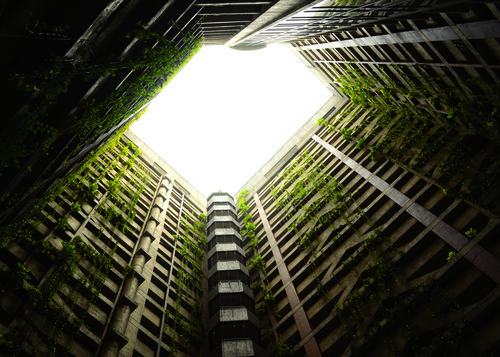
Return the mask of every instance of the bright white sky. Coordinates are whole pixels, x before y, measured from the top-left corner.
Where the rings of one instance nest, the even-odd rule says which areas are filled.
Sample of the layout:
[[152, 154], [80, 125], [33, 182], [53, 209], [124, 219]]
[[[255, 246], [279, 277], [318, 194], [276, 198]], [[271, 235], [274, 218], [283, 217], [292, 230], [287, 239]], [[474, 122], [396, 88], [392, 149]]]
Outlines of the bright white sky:
[[130, 127], [133, 132], [205, 196], [220, 190], [233, 194], [245, 184], [330, 97], [331, 93], [285, 45], [274, 45], [257, 51], [236, 51], [223, 46], [205, 46], [198, 53], [157, 97], [140, 120]]

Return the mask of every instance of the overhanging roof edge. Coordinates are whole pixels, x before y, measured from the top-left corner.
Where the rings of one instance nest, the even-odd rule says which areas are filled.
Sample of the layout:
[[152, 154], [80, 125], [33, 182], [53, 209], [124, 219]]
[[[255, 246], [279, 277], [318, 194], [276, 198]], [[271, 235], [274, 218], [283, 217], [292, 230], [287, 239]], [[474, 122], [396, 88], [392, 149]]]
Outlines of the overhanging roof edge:
[[236, 46], [238, 43], [243, 41], [250, 36], [256, 33], [272, 26], [295, 14], [300, 12], [324, 0], [280, 0], [237, 34], [232, 39], [228, 41], [228, 46]]

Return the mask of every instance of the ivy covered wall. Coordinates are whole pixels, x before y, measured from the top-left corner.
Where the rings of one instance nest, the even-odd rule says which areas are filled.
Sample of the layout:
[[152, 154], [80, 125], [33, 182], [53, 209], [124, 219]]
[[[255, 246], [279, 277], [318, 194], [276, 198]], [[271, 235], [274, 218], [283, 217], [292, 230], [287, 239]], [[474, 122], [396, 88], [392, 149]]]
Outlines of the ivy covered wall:
[[[246, 231], [247, 263], [253, 268], [252, 283], [262, 327], [262, 336], [270, 355], [324, 356], [361, 355], [411, 356], [416, 355], [495, 355], [498, 351], [498, 336], [491, 332], [497, 329], [498, 313], [497, 309], [500, 259], [500, 246], [494, 241], [500, 227], [498, 219], [486, 210], [449, 195], [433, 183], [408, 171], [389, 159], [373, 156], [369, 149], [345, 138], [345, 132], [327, 127], [319, 130], [288, 165], [284, 167], [276, 177], [254, 192], [243, 191], [240, 196], [240, 224]], [[339, 120], [340, 125], [349, 126], [350, 122]], [[356, 106], [350, 103], [345, 110]]]
[[139, 1], [129, 4], [117, 2], [87, 5], [73, 3], [63, 6], [51, 0], [44, 0], [37, 3], [13, 3], [2, 9], [0, 45], [4, 52], [0, 74], [3, 80], [0, 86], [4, 101], [3, 119], [0, 131], [0, 222], [8, 222], [33, 199], [41, 197], [54, 181], [64, 176], [70, 168], [104, 143], [119, 129], [142, 114], [150, 101], [176, 74], [201, 46], [203, 41], [196, 12], [189, 3], [167, 6]]
[[[204, 267], [205, 234], [204, 225], [205, 216], [204, 203], [190, 200], [189, 194], [174, 186], [174, 180], [153, 168], [153, 163], [142, 157], [142, 152], [130, 141], [122, 139], [120, 134], [92, 155], [91, 159], [53, 187], [52, 191], [10, 226], [2, 227], [1, 263], [2, 267], [2, 293], [0, 297], [1, 331], [0, 354], [8, 356], [54, 356], [69, 355], [80, 356], [132, 354], [158, 350], [169, 355], [197, 355], [203, 337], [206, 315], [202, 304], [206, 283]], [[122, 320], [125, 312], [128, 319]]]

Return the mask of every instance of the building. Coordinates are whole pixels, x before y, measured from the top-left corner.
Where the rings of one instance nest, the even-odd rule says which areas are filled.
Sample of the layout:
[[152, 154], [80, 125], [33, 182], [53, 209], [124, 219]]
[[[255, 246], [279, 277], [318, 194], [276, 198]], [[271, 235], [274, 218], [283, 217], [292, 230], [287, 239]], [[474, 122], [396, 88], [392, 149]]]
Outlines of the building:
[[263, 351], [260, 345], [260, 325], [255, 313], [254, 295], [249, 285], [249, 273], [246, 263], [246, 258], [235, 206], [234, 200], [228, 193], [213, 193], [208, 198], [207, 204], [208, 214], [207, 232], [208, 268], [208, 298], [209, 312], [208, 335], [211, 356], [248, 355], [263, 355]]
[[350, 63], [356, 61], [354, 67], [371, 76], [391, 76], [393, 81], [400, 82], [402, 76], [390, 68], [382, 74], [376, 67], [405, 66], [404, 72], [415, 72], [412, 66], [416, 63], [423, 63], [448, 86], [462, 87], [460, 96], [471, 102], [471, 93], [485, 90], [484, 85], [470, 84], [465, 81], [498, 82], [498, 9], [493, 3], [456, 1], [410, 1], [387, 4], [376, 2], [355, 5], [348, 1], [337, 4], [317, 0], [221, 1], [158, 1], [153, 4], [143, 1], [126, 2], [121, 1], [83, 6], [76, 4], [60, 6], [49, 0], [35, 4], [13, 3], [2, 8], [0, 15], [0, 43], [2, 47], [1, 90], [4, 95], [4, 118], [0, 134], [0, 222], [8, 223], [31, 201], [41, 197], [54, 182], [67, 174], [72, 165], [81, 161], [119, 129], [138, 116], [157, 92], [161, 90], [204, 41], [205, 45], [226, 43], [237, 49], [256, 49], [271, 43], [291, 42], [293, 47], [326, 73], [327, 82], [337, 80], [328, 71], [344, 75]]
[[322, 128], [307, 123], [239, 192], [246, 208], [245, 218], [255, 227], [245, 241], [252, 255], [248, 262], [254, 266], [251, 282], [259, 282], [255, 292], [256, 310], [262, 310], [263, 345], [274, 346], [278, 353], [302, 356], [385, 355], [472, 355], [493, 356], [498, 354], [498, 300], [496, 290], [500, 281], [498, 247], [492, 243], [498, 233], [498, 126], [497, 107], [499, 49], [496, 37], [500, 32], [497, 8], [487, 4], [427, 3], [425, 10], [375, 17], [374, 6], [340, 9], [326, 5], [295, 16], [241, 39], [234, 46], [258, 46], [282, 39], [291, 40], [289, 46], [332, 92], [332, 100], [315, 116]]
[[497, 289], [500, 281], [498, 247], [493, 241], [498, 234], [499, 220], [495, 215], [462, 199], [452, 196], [431, 180], [408, 171], [387, 158], [370, 159], [370, 150], [358, 147], [355, 141], [345, 140], [341, 131], [324, 129], [309, 136], [297, 149], [291, 160], [287, 160], [288, 146], [264, 167], [262, 171], [246, 184], [249, 192], [243, 191], [248, 208], [245, 217], [253, 222], [255, 238], [246, 238], [245, 243], [252, 253], [249, 263], [259, 262], [251, 277], [252, 283], [258, 282], [255, 292], [256, 310], [263, 309], [262, 334], [264, 345], [276, 345], [278, 351], [293, 351], [292, 355], [304, 356], [381, 355], [476, 355], [493, 356], [498, 353], [498, 330]]
[[206, 301], [207, 271], [205, 248], [206, 200], [166, 164], [146, 147], [144, 154], [127, 139], [108, 144], [55, 191], [48, 204], [28, 213], [31, 222], [21, 221], [11, 230], [2, 232], [2, 285], [2, 355], [16, 356], [33, 355], [117, 356], [119, 352], [130, 356], [158, 354], [163, 355], [200, 355], [200, 351], [207, 348], [200, 332], [208, 314]]
[[[446, 190], [450, 190], [496, 214], [500, 212], [498, 205], [496, 158], [499, 140], [498, 133], [497, 96], [499, 83], [498, 68], [500, 49], [495, 38], [500, 30], [497, 8], [487, 4], [478, 4], [445, 9], [437, 14], [432, 12], [412, 19], [404, 18], [392, 23], [379, 22], [369, 27], [359, 26], [347, 31], [338, 31], [293, 42], [290, 48], [312, 68], [326, 85], [340, 87], [351, 99], [353, 104], [340, 115], [352, 123], [341, 130], [353, 140], [361, 140], [360, 145], [370, 147], [373, 156], [384, 154], [404, 167], [436, 181]], [[492, 173], [490, 177], [484, 176], [485, 172]], [[492, 161], [484, 159], [488, 155]]]
[[[207, 200], [129, 131], [121, 140], [112, 141], [57, 188], [52, 195], [26, 218], [3, 232], [1, 317], [2, 329], [1, 351], [6, 355], [145, 356], [221, 356], [261, 355], [327, 356], [354, 353], [362, 355], [462, 354], [495, 355], [498, 350], [498, 284], [500, 280], [497, 236], [500, 221], [489, 212], [444, 192], [438, 185], [405, 170], [387, 158], [370, 159], [370, 150], [356, 147], [358, 142], [345, 140], [341, 131], [318, 125], [314, 117], [248, 182], [236, 200], [226, 193], [213, 193]], [[326, 115], [329, 107], [348, 107], [346, 99], [332, 98], [317, 114]]]
[[[0, 222], [5, 224], [15, 217], [29, 202], [42, 196], [54, 182], [67, 174], [72, 165], [83, 160], [116, 132], [140, 115], [150, 102], [196, 52], [203, 45], [223, 44], [269, 10], [274, 15], [288, 9], [287, 1], [203, 1], [128, 1], [116, 0], [89, 5], [67, 4], [63, 6], [52, 0], [44, 0], [36, 3], [14, 2], [0, 6], [0, 45], [2, 49], [0, 73], [4, 107], [0, 138]], [[294, 2], [294, 4], [308, 4], [310, 0]]]
[[[40, 8], [30, 21], [24, 3], [8, 6], [0, 19], [11, 37], [5, 48], [15, 48], [13, 24], [25, 24], [38, 35], [21, 41], [53, 43], [45, 49], [71, 59], [72, 65], [92, 59], [100, 63], [123, 54], [123, 62], [148, 49], [174, 44], [179, 55], [170, 68], [175, 71], [194, 49], [195, 39], [203, 32], [207, 43], [231, 42], [234, 47], [254, 49], [272, 42], [290, 41], [290, 47], [332, 91], [332, 97], [304, 126], [237, 194], [215, 193], [205, 198], [133, 134], [106, 140], [141, 111], [135, 106], [102, 132], [90, 130], [87, 137], [65, 135], [47, 156], [44, 149], [31, 153], [3, 179], [3, 198], [16, 187], [37, 182], [28, 172], [36, 172], [41, 185], [2, 213], [1, 248], [0, 351], [7, 356], [69, 355], [82, 356], [219, 356], [464, 355], [494, 356], [500, 354], [498, 296], [500, 281], [498, 199], [499, 164], [498, 153], [498, 75], [500, 19], [495, 3], [407, 2], [332, 5], [328, 2], [308, 11], [311, 1], [155, 3], [151, 6], [139, 1], [128, 4], [113, 2], [105, 8], [86, 8], [74, 37], [58, 31], [54, 11]], [[149, 67], [134, 72], [114, 66], [111, 72], [85, 83], [82, 73], [61, 73], [51, 84], [70, 76], [72, 85], [61, 97], [66, 105], [49, 105], [58, 129], [68, 124], [62, 120], [85, 108], [99, 120], [104, 118], [81, 103], [105, 103], [112, 92], [149, 71]], [[42, 92], [33, 87], [21, 96], [7, 82], [10, 123], [38, 100]], [[9, 66], [35, 55], [41, 46], [25, 46], [25, 52], [10, 51], [6, 61]], [[69, 164], [56, 152], [72, 152], [81, 143], [81, 152], [69, 155]], [[120, 39], [137, 21], [136, 38]], [[13, 126], [4, 125], [2, 138], [17, 132]], [[78, 18], [77, 4], [61, 10]], [[155, 87], [167, 80], [170, 75], [155, 79]], [[170, 42], [162, 42], [155, 34], [166, 34]], [[52, 162], [51, 172], [43, 171]]]

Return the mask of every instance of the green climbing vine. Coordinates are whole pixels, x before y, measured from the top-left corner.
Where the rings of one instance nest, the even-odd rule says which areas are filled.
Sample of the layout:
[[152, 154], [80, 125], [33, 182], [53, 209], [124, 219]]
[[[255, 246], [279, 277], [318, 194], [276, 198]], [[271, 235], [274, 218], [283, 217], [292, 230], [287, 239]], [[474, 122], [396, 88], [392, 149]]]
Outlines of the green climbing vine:
[[192, 214], [193, 210], [188, 207], [183, 213], [183, 218], [180, 225], [181, 230], [184, 234], [173, 236], [177, 241], [177, 251], [182, 257], [182, 265], [177, 268], [176, 279], [177, 286], [176, 291], [176, 297], [173, 311], [165, 310], [167, 321], [164, 328], [163, 333], [163, 337], [170, 336], [171, 340], [170, 346], [169, 355], [176, 356], [181, 345], [188, 350], [191, 345], [200, 343], [205, 333], [205, 327], [202, 322], [203, 300], [203, 282], [204, 272], [203, 265], [207, 241], [205, 229], [206, 221], [206, 215], [201, 213], [196, 217]]
[[[7, 242], [14, 242], [22, 245], [27, 248], [38, 244], [38, 238], [34, 236], [38, 225], [32, 222], [42, 222], [46, 221], [46, 209], [49, 205], [57, 200], [59, 196], [63, 194], [67, 188], [71, 187], [76, 196], [73, 202], [79, 205], [93, 200], [100, 196], [99, 187], [97, 178], [102, 176], [88, 176], [92, 172], [102, 172], [105, 170], [104, 165], [101, 164], [104, 159], [104, 154], [118, 145], [124, 133], [132, 123], [117, 131], [113, 137], [96, 151], [91, 153], [87, 159], [80, 165], [54, 185], [46, 194], [25, 211], [21, 217], [7, 226], [2, 227], [0, 242], [0, 247], [4, 246]], [[78, 210], [76, 204], [74, 209]]]
[[249, 247], [251, 252], [250, 255], [255, 255], [258, 250], [259, 241], [255, 234], [255, 227], [252, 215], [250, 214], [249, 209], [250, 208], [246, 203], [245, 197], [248, 195], [248, 190], [244, 190], [238, 195], [237, 199], [239, 212], [239, 215], [243, 216], [243, 221], [244, 229], [242, 229], [240, 233], [245, 239], [249, 239], [248, 247]]
[[[86, 61], [74, 63], [56, 55], [49, 66], [42, 70], [38, 69], [33, 73], [17, 73], [10, 80], [16, 83], [20, 90], [33, 93], [30, 109], [11, 126], [10, 133], [0, 143], [0, 176], [12, 166], [21, 167], [25, 159], [39, 149], [49, 150], [61, 136], [77, 135], [86, 142], [93, 142], [102, 134], [107, 132], [125, 119], [141, 115], [149, 102], [159, 93], [197, 52], [202, 47], [202, 39], [195, 39], [188, 34], [179, 48], [159, 34], [145, 29], [146, 24], [138, 23], [128, 36], [144, 41], [154, 41], [156, 45], [143, 51], [136, 57], [121, 61], [108, 61], [101, 63]], [[74, 116], [64, 123], [64, 127], [54, 122], [52, 112], [62, 96], [74, 82], [83, 78], [85, 81], [134, 72], [134, 75], [130, 76], [104, 100], [92, 99], [82, 104]], [[59, 155], [65, 162], [82, 149], [78, 146], [71, 149], [67, 146]], [[19, 194], [12, 191], [10, 201], [16, 201]]]
[[[90, 186], [93, 193], [98, 182], [107, 182], [107, 193], [100, 201], [97, 207], [97, 212], [105, 219], [104, 229], [111, 223], [112, 230], [119, 229], [124, 234], [131, 230], [138, 234], [138, 227], [134, 227], [133, 223], [136, 215], [135, 207], [145, 188], [150, 183], [150, 176], [149, 171], [136, 160], [142, 153], [133, 143], [129, 142], [125, 145], [121, 144], [116, 147], [119, 151], [114, 153], [106, 164], [90, 168], [88, 174], [95, 181], [91, 183], [87, 181], [77, 188], [87, 191]], [[129, 177], [133, 177], [130, 181]]]
[[[15, 296], [20, 300], [26, 313], [19, 315], [9, 329], [0, 339], [0, 351], [11, 356], [23, 355], [25, 348], [31, 349], [35, 355], [58, 356], [70, 352], [73, 339], [81, 333], [81, 328], [88, 328], [89, 310], [95, 303], [113, 264], [113, 256], [121, 240], [120, 235], [134, 229], [135, 206], [149, 179], [149, 171], [138, 162], [137, 158], [141, 153], [133, 144], [120, 142], [124, 127], [113, 139], [90, 156], [89, 160], [56, 185], [50, 192], [34, 205], [17, 221], [2, 230], [2, 249], [24, 252], [21, 260], [10, 268], [4, 265], [2, 269], [2, 292], [11, 299]], [[95, 238], [98, 242], [92, 242], [78, 235], [80, 223], [77, 216], [89, 214], [93, 210], [100, 214], [104, 227]], [[52, 266], [40, 279], [37, 273], [32, 273], [31, 268], [39, 266], [41, 257], [44, 265]], [[73, 338], [63, 338], [64, 334], [70, 334]], [[100, 253], [93, 247], [99, 247]], [[42, 342], [33, 344], [38, 340]]]
[[351, 103], [332, 118], [320, 118], [319, 124], [327, 127], [328, 133], [338, 129], [348, 143], [356, 139], [358, 150], [367, 146], [374, 161], [383, 155], [417, 173], [433, 180], [451, 194], [468, 199], [485, 208], [494, 211], [499, 209], [486, 193], [495, 190], [495, 182], [500, 178], [499, 159], [495, 149], [500, 143], [499, 84], [486, 84], [473, 79], [462, 80], [456, 88], [447, 87], [439, 77], [429, 74], [429, 69], [424, 65], [408, 68], [401, 66], [384, 66], [377, 69], [378, 75], [366, 75], [353, 64], [335, 67], [332, 74], [343, 90], [351, 99]]
[[[45, 254], [50, 254], [55, 261], [52, 271], [40, 284], [30, 283], [32, 279], [29, 269], [18, 264], [23, 276], [15, 280], [14, 291], [20, 296], [26, 296], [24, 304], [27, 311], [29, 326], [21, 329], [15, 325], [2, 335], [0, 343], [0, 351], [11, 356], [20, 356], [25, 345], [34, 340], [33, 335], [43, 339], [45, 343], [41, 345], [32, 345], [35, 355], [40, 354], [51, 356], [57, 356], [64, 352], [58, 342], [62, 337], [63, 331], [73, 330], [75, 334], [79, 334], [82, 326], [88, 328], [86, 321], [86, 315], [89, 308], [93, 306], [102, 288], [112, 266], [112, 258], [116, 247], [109, 253], [99, 253], [80, 237], [76, 235], [69, 243], [61, 242], [61, 250], [49, 244], [45, 244]], [[82, 271], [81, 261], [86, 261], [91, 268], [87, 271]], [[50, 321], [50, 330], [44, 330], [45, 321]], [[72, 278], [76, 279], [76, 284], [69, 285]], [[7, 289], [12, 282], [8, 282], [3, 288]], [[65, 345], [68, 350], [72, 345]]]
[[[275, 208], [288, 212], [284, 219], [289, 222], [287, 230], [293, 232], [298, 236], [297, 245], [309, 255], [309, 261], [307, 266], [317, 283], [317, 293], [328, 297], [328, 292], [324, 289], [323, 284], [316, 271], [318, 258], [323, 254], [322, 250], [317, 251], [315, 241], [321, 232], [332, 222], [341, 216], [345, 221], [341, 227], [348, 226], [347, 200], [352, 196], [344, 190], [342, 186], [328, 175], [323, 164], [316, 164], [316, 158], [307, 151], [303, 151], [290, 165], [286, 170], [279, 174], [277, 181], [273, 186], [271, 193], [275, 200]], [[329, 212], [321, 216], [318, 215], [328, 205], [334, 205]], [[311, 203], [311, 197], [315, 198]]]
[[[378, 226], [373, 223], [356, 201], [357, 193], [348, 190], [330, 175], [330, 168], [316, 161], [319, 155], [304, 151], [277, 176], [271, 187], [271, 193], [274, 200], [276, 210], [283, 213], [283, 221], [305, 257], [301, 257], [315, 282], [316, 287], [314, 291], [327, 301], [333, 298], [331, 289], [347, 275], [355, 283], [345, 297], [334, 304], [334, 310], [350, 342], [348, 348], [352, 354], [364, 355], [370, 346], [368, 342], [371, 337], [378, 336], [392, 350], [391, 355], [396, 353], [391, 337], [384, 328], [388, 323], [402, 331], [406, 338], [413, 341], [419, 338], [420, 328], [417, 321], [418, 315], [429, 316], [437, 312], [431, 307], [447, 305], [444, 290], [431, 277], [407, 287], [407, 282], [396, 264], [403, 254], [395, 243], [382, 233]], [[436, 342], [439, 336], [432, 335], [412, 344], [413, 351], [421, 351], [428, 345]], [[339, 261], [329, 276], [325, 275], [328, 269], [324, 267], [328, 257], [339, 256]], [[353, 248], [341, 253], [337, 249], [344, 244]], [[455, 348], [457, 344], [450, 344], [450, 349]], [[450, 334], [450, 339], [454, 339], [456, 335]], [[405, 291], [403, 295], [398, 289]]]
[[[277, 307], [275, 297], [271, 287], [270, 281], [268, 277], [267, 264], [261, 254], [259, 246], [259, 239], [256, 234], [256, 229], [252, 215], [250, 212], [250, 207], [246, 202], [246, 197], [249, 191], [245, 189], [239, 193], [237, 197], [238, 211], [239, 216], [242, 217], [242, 222], [244, 227], [240, 232], [245, 241], [248, 240], [246, 247], [248, 248], [246, 254], [250, 261], [247, 266], [251, 274], [254, 273], [251, 287], [255, 294], [261, 291], [263, 295], [262, 300], [256, 311], [261, 323], [261, 328], [267, 331], [271, 341], [275, 341], [275, 332], [272, 327], [270, 320], [265, 318], [268, 312], [272, 314], [278, 319], [280, 316]], [[285, 345], [278, 345], [275, 343], [271, 348], [272, 352], [280, 351], [282, 352], [286, 350]]]

